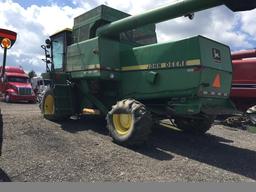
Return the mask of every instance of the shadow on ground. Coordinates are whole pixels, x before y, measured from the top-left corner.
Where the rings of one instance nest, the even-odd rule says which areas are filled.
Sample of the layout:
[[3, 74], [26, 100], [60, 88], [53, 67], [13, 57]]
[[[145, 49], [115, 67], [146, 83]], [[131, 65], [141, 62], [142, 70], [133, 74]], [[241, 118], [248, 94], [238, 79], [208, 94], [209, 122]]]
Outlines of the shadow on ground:
[[71, 133], [75, 133], [88, 130], [92, 130], [99, 133], [104, 135], [108, 135], [108, 131], [106, 127], [106, 122], [104, 118], [97, 118], [99, 117], [93, 118], [85, 118], [81, 117], [80, 119], [76, 120], [69, 119], [59, 123], [60, 124], [62, 129], [66, 131]]
[[[3, 121], [1, 112], [1, 108], [0, 110], [0, 158], [1, 156], [2, 149], [3, 135]], [[9, 182], [11, 181], [7, 174], [0, 168], [0, 182]]]
[[[172, 160], [173, 155], [170, 154], [176, 154], [184, 156], [188, 158], [213, 166], [256, 180], [256, 168], [255, 164], [256, 160], [256, 152], [251, 150], [245, 149], [230, 145], [234, 142], [224, 138], [209, 134], [198, 136], [186, 134], [176, 130], [163, 127], [164, 126], [159, 126], [153, 133], [150, 138], [146, 144], [140, 147], [131, 149], [144, 155], [160, 160]], [[69, 132], [73, 133], [81, 131], [92, 130], [101, 134], [107, 135], [108, 132], [105, 125], [102, 120], [94, 121], [96, 120], [88, 120], [80, 119], [82, 120], [74, 121], [70, 120], [65, 122], [61, 125], [63, 129]]]
[[11, 180], [7, 174], [0, 168], [0, 182], [11, 182]]

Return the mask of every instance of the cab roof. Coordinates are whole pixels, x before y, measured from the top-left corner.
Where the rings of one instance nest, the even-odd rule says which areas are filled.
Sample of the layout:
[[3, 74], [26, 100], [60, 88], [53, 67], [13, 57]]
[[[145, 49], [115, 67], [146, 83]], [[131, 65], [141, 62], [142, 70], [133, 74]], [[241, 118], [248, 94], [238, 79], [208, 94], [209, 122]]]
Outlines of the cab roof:
[[[25, 74], [24, 70], [20, 67], [8, 66], [5, 67], [5, 72], [12, 73], [14, 73]], [[1, 65], [0, 70], [2, 70], [2, 66]]]

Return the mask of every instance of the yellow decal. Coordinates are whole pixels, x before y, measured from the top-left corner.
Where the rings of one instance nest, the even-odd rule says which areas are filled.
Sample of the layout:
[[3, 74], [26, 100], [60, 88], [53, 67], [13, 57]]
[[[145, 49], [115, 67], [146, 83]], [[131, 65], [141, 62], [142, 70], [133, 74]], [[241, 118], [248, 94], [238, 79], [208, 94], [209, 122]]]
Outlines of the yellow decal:
[[144, 70], [148, 69], [149, 64], [148, 66], [148, 64], [144, 64], [144, 65], [131, 66], [123, 67], [122, 66], [121, 71], [127, 71], [140, 70]]
[[91, 65], [87, 65], [86, 64], [85, 69], [93, 70], [98, 69], [100, 69], [100, 64], [95, 64]]
[[196, 59], [194, 60], [190, 60], [186, 61], [186, 66], [200, 65], [201, 65], [201, 63], [200, 59]]
[[[164, 63], [148, 64], [137, 65], [133, 66], [129, 66], [121, 67], [121, 69], [115, 68], [108, 68], [108, 70], [117, 71], [125, 71], [123, 72], [130, 71], [135, 71], [146, 70], [163, 69], [178, 68], [190, 66], [194, 66], [201, 65], [201, 60], [199, 59], [193, 59], [195, 60], [179, 61], [172, 61]], [[99, 64], [93, 64], [89, 65], [85, 65], [83, 70], [94, 70], [94, 72], [96, 72], [95, 70], [102, 70], [101, 65]], [[78, 69], [78, 66], [77, 68], [73, 67], [73, 70], [82, 70], [80, 65]]]
[[201, 65], [201, 63], [200, 59], [193, 59], [195, 60], [179, 61], [172, 61], [164, 63], [148, 64], [139, 65], [133, 66], [129, 66], [123, 67], [122, 66], [121, 71], [130, 71], [145, 70], [160, 69], [177, 68], [189, 66], [192, 66]]

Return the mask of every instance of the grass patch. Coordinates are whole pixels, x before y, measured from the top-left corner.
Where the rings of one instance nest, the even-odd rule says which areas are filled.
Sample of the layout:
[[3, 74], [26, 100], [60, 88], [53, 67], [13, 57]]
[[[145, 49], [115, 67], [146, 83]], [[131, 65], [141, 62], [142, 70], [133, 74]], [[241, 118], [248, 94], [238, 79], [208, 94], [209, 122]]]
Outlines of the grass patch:
[[256, 126], [248, 126], [247, 129], [250, 133], [256, 133]]

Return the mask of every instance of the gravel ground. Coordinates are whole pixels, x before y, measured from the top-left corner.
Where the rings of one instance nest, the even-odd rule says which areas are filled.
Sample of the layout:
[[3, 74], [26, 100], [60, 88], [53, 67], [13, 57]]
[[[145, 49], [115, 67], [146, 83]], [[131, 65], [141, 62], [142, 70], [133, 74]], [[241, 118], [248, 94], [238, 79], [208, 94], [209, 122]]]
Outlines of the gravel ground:
[[213, 126], [211, 130], [204, 136], [191, 136], [172, 129], [161, 127], [153, 133], [147, 144], [135, 149], [130, 149], [114, 144], [109, 136], [104, 123], [96, 120], [89, 120], [83, 119], [66, 121], [61, 124], [51, 122], [42, 118], [38, 106], [34, 104], [6, 104], [1, 102], [0, 106], [2, 110], [3, 118], [4, 135], [3, 152], [0, 163], [0, 167], [9, 177], [12, 181], [19, 182], [59, 182], [63, 181], [78, 182], [100, 182], [105, 181], [119, 182], [123, 181], [140, 182], [156, 181], [163, 182], [176, 181], [189, 182], [254, 182], [256, 179], [256, 134], [252, 134], [242, 130], [233, 129], [218, 125]]

